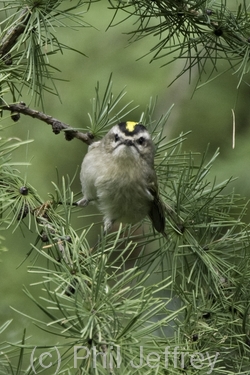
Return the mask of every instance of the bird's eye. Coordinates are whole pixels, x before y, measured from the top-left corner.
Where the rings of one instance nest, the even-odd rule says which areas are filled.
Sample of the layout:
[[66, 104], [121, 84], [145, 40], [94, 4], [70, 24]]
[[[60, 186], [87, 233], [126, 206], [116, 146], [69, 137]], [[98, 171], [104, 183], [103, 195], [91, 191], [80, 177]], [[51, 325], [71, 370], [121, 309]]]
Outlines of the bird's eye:
[[144, 137], [140, 137], [137, 141], [138, 144], [141, 145], [145, 144], [145, 138]]
[[120, 138], [119, 138], [118, 134], [115, 134], [114, 137], [115, 142], [118, 142]]

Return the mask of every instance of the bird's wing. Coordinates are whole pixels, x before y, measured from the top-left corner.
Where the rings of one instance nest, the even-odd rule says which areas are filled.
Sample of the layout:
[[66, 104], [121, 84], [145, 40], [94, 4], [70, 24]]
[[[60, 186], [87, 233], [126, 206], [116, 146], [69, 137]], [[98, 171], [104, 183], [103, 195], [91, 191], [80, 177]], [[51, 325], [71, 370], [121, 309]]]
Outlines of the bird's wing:
[[165, 217], [164, 206], [158, 194], [158, 190], [156, 185], [153, 182], [148, 189], [153, 198], [152, 204], [148, 215], [151, 220], [154, 227], [158, 232], [163, 233], [165, 228]]

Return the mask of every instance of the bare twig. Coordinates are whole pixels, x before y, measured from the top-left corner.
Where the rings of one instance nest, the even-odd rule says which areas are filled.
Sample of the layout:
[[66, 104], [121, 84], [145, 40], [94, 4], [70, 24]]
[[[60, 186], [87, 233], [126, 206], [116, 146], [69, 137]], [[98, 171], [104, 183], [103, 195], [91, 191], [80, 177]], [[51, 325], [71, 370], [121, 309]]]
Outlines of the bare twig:
[[31, 109], [22, 102], [19, 103], [12, 104], [6, 105], [2, 105], [0, 109], [9, 111], [12, 113], [17, 113], [29, 116], [35, 118], [44, 122], [52, 126], [52, 130], [54, 134], [58, 134], [62, 131], [64, 131], [66, 140], [71, 141], [74, 137], [89, 145], [93, 142], [94, 137], [92, 133], [83, 133], [79, 131], [72, 128], [68, 125], [51, 116], [45, 114], [45, 113], [35, 110]]

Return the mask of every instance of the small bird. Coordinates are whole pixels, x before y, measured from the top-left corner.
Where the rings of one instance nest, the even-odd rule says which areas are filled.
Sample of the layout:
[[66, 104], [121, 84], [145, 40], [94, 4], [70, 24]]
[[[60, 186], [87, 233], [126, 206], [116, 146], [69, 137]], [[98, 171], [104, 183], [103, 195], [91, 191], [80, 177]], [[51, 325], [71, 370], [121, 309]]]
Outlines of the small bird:
[[112, 226], [114, 222], [120, 222], [134, 224], [142, 220], [147, 216], [151, 219], [153, 226], [156, 230], [164, 235], [165, 225], [165, 219], [164, 206], [158, 194], [157, 178], [154, 166], [155, 147], [149, 133], [143, 124], [134, 122], [121, 122], [111, 128], [109, 132], [99, 141], [95, 142], [89, 146], [88, 152], [84, 158], [82, 163], [80, 177], [82, 186], [83, 198], [76, 203], [81, 206], [85, 206], [92, 202], [96, 204], [100, 211], [104, 216], [104, 231], [107, 232]]

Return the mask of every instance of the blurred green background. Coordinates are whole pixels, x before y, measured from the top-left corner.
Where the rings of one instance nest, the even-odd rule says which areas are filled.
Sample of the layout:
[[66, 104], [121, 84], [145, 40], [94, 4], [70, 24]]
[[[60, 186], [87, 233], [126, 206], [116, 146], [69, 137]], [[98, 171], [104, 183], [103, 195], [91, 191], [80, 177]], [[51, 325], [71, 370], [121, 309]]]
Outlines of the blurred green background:
[[[184, 145], [184, 150], [203, 153], [209, 144], [208, 157], [213, 155], [216, 149], [221, 148], [220, 156], [215, 163], [210, 175], [211, 181], [215, 176], [218, 182], [233, 176], [238, 178], [230, 184], [230, 189], [234, 189], [248, 199], [250, 182], [248, 177], [249, 159], [249, 101], [250, 87], [244, 83], [237, 89], [238, 77], [230, 72], [223, 74], [217, 79], [195, 91], [195, 87], [198, 77], [197, 72], [193, 69], [191, 84], [188, 75], [182, 76], [169, 86], [183, 67], [184, 61], [179, 61], [161, 68], [166, 61], [160, 60], [150, 63], [150, 55], [142, 58], [156, 42], [153, 38], [146, 38], [130, 45], [126, 32], [134, 28], [132, 19], [106, 30], [114, 13], [107, 9], [108, 1], [102, 1], [93, 4], [83, 18], [94, 27], [71, 30], [64, 28], [56, 30], [56, 36], [64, 43], [83, 52], [87, 57], [71, 52], [65, 52], [51, 57], [51, 63], [62, 71], [56, 75], [66, 81], [58, 81], [57, 87], [61, 97], [61, 103], [56, 96], [45, 94], [45, 112], [76, 128], [86, 127], [89, 123], [88, 112], [91, 112], [91, 100], [95, 95], [95, 87], [98, 80], [103, 91], [112, 72], [113, 74], [114, 94], [118, 94], [126, 85], [127, 96], [123, 99], [123, 104], [132, 100], [135, 105], [141, 105], [127, 120], [138, 120], [142, 111], [144, 111], [151, 97], [158, 97], [158, 101], [155, 119], [167, 111], [172, 104], [175, 104], [165, 130], [168, 140], [183, 132], [192, 131]], [[32, 166], [19, 168], [20, 174], [27, 177], [27, 181], [37, 189], [44, 202], [49, 198], [48, 194], [54, 191], [51, 181], [57, 182], [57, 169], [60, 175], [69, 175], [71, 179], [79, 167], [88, 146], [76, 140], [66, 143], [63, 134], [55, 136], [48, 125], [24, 116], [15, 125], [5, 112], [6, 117], [2, 123], [2, 137], [17, 137], [23, 140], [34, 139], [33, 143], [23, 147], [13, 155], [13, 161], [31, 162]], [[35, 275], [27, 273], [27, 267], [32, 263], [33, 257], [29, 258], [18, 270], [17, 265], [24, 259], [31, 247], [26, 245], [34, 242], [35, 234], [24, 235], [19, 229], [13, 233], [11, 229], [2, 233], [5, 238], [4, 244], [9, 250], [0, 254], [1, 296], [1, 308], [0, 325], [8, 319], [14, 318], [13, 322], [6, 332], [4, 337], [13, 342], [21, 338], [22, 331], [26, 326], [28, 333], [33, 335], [31, 342], [35, 343], [38, 334], [40, 343], [57, 342], [57, 337], [49, 337], [33, 326], [30, 320], [11, 310], [11, 306], [39, 319], [42, 313], [32, 304], [22, 291], [22, 285], [28, 285], [39, 280]], [[236, 147], [232, 150], [232, 108], [235, 112], [236, 124]], [[77, 176], [73, 185], [75, 193], [80, 192], [80, 183]], [[29, 105], [31, 99], [27, 93], [22, 100]], [[220, 63], [219, 72], [227, 68], [227, 63]], [[35, 295], [37, 286], [30, 286]]]

